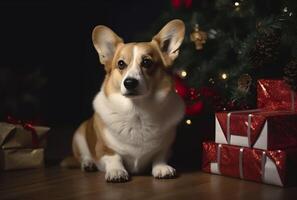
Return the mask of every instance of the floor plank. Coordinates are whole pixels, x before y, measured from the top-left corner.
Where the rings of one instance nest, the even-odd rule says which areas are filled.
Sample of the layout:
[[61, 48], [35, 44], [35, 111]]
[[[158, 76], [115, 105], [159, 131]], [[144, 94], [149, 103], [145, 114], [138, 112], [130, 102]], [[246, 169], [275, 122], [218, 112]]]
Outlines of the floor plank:
[[28, 199], [32, 200], [37, 199], [59, 199], [63, 200], [74, 199], [101, 199], [135, 199], [139, 200], [148, 199], [156, 200], [169, 199], [197, 199], [201, 200], [206, 199], [251, 199], [255, 200], [260, 199], [268, 200], [279, 199], [296, 199], [297, 195], [297, 187], [282, 188], [225, 177], [198, 172], [188, 172], [182, 173], [177, 179], [163, 180], [156, 180], [150, 176], [134, 176], [130, 182], [122, 184], [105, 183], [104, 174], [100, 172], [92, 173], [84, 173], [77, 169], [68, 170], [57, 167], [51, 167], [44, 169], [25, 170], [4, 172], [0, 173], [0, 200], [17, 199]]

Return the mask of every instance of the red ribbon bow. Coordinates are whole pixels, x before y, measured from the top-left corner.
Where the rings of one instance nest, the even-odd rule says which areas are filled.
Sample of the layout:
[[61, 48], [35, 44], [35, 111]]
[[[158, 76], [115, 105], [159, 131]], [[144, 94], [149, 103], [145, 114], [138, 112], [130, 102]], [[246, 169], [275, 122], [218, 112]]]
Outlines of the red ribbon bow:
[[21, 121], [23, 120], [18, 120], [15, 118], [11, 116], [8, 116], [7, 118], [7, 122], [11, 124], [17, 125], [21, 125], [24, 129], [30, 131], [32, 138], [32, 144], [33, 148], [38, 148], [39, 146], [39, 141], [38, 136], [36, 130], [32, 124], [27, 122]]

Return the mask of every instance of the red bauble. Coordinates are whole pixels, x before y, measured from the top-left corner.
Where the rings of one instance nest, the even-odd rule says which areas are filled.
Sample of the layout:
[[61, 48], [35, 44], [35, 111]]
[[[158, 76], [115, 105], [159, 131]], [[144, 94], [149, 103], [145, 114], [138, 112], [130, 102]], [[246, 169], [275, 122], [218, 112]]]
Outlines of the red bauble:
[[186, 104], [186, 108], [185, 113], [188, 115], [196, 115], [200, 113], [202, 111], [203, 107], [203, 102], [200, 100], [199, 99], [200, 94], [199, 93], [195, 88], [188, 88], [184, 83], [182, 79], [177, 76], [175, 78], [175, 89], [178, 94], [182, 97]]
[[175, 79], [175, 89], [176, 91], [179, 95], [180, 96], [184, 99], [186, 98], [188, 94], [188, 90], [189, 90], [180, 78], [176, 76]]
[[195, 103], [191, 105], [187, 105], [186, 108], [186, 114], [189, 115], [195, 115], [199, 114], [202, 110], [203, 109], [203, 105], [202, 101], [199, 101], [195, 102]]
[[182, 5], [186, 8], [189, 9], [187, 8], [191, 8], [192, 4], [192, 0], [171, 0], [172, 7], [175, 9], [180, 9]]
[[188, 92], [189, 94], [188, 95], [190, 99], [190, 100], [194, 101], [198, 99], [200, 95], [198, 91], [194, 88], [190, 88]]
[[171, 0], [172, 7], [175, 9], [179, 9], [181, 5], [181, 0]]

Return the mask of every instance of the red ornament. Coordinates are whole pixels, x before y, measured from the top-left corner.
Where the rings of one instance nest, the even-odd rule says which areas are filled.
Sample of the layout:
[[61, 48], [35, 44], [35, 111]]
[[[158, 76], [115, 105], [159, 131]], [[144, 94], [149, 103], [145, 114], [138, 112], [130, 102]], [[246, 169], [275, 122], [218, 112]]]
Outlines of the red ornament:
[[175, 78], [175, 89], [178, 94], [182, 97], [186, 104], [186, 111], [185, 111], [187, 115], [196, 115], [200, 113], [202, 111], [203, 107], [203, 102], [200, 100], [199, 99], [200, 94], [199, 93], [195, 88], [188, 88], [184, 83], [182, 79], [177, 76]]
[[180, 96], [184, 99], [187, 97], [188, 93], [188, 89], [181, 79], [177, 76], [175, 78], [175, 89], [176, 91], [179, 95]]
[[175, 9], [179, 9], [181, 5], [181, 0], [171, 0], [172, 7]]
[[175, 9], [179, 9], [183, 6], [182, 5], [186, 8], [187, 8], [187, 9], [192, 7], [192, 0], [171, 0], [172, 7]]
[[189, 95], [188, 95], [191, 101], [192, 100], [193, 101], [198, 99], [200, 95], [198, 91], [194, 88], [190, 88], [188, 92], [189, 92]]
[[203, 105], [202, 101], [199, 101], [195, 102], [195, 103], [191, 105], [187, 105], [186, 108], [186, 114], [189, 115], [195, 115], [199, 114], [202, 110], [203, 109]]

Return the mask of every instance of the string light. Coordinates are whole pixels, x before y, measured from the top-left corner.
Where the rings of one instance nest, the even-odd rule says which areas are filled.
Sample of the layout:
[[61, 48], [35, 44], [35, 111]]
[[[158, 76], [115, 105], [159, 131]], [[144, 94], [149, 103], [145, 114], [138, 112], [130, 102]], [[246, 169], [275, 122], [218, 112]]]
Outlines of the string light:
[[291, 12], [289, 12], [289, 10], [287, 6], [283, 8], [283, 12], [285, 13], [289, 13], [288, 14], [290, 17], [294, 14]]
[[238, 12], [240, 11], [240, 2], [239, 1], [235, 1], [234, 3], [235, 11]]
[[215, 82], [213, 78], [210, 78], [209, 81], [209, 83], [214, 84]]
[[183, 70], [180, 72], [180, 76], [183, 78], [185, 78], [187, 76], [187, 72], [184, 70]]
[[189, 119], [187, 119], [186, 122], [187, 125], [191, 125], [192, 123], [193, 122]]
[[225, 73], [222, 73], [221, 77], [224, 81], [225, 80], [228, 78], [228, 75]]

